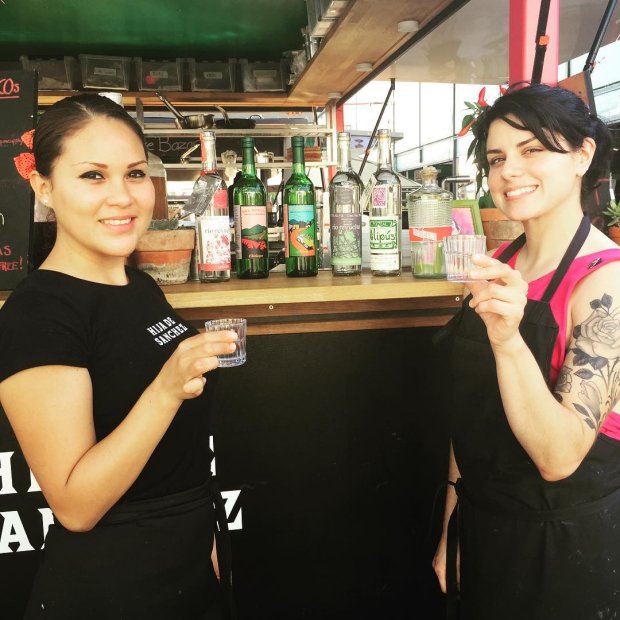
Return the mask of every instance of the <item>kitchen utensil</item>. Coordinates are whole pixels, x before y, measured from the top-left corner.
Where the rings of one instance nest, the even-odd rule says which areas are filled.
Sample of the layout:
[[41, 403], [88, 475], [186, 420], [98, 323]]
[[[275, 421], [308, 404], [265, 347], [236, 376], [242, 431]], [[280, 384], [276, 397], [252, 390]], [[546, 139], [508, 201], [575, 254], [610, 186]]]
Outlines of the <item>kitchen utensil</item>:
[[144, 123], [144, 112], [142, 99], [140, 97], [136, 97], [135, 105], [136, 113], [136, 119], [141, 128], [143, 129], [145, 128]]
[[225, 109], [218, 105], [214, 105], [223, 115], [223, 119], [215, 119], [214, 124], [215, 128], [230, 129], [251, 129], [255, 127], [256, 123], [252, 117], [253, 115], [248, 118], [233, 118], [231, 119]]
[[214, 124], [214, 116], [211, 114], [205, 114], [201, 113], [188, 115], [181, 114], [163, 94], [157, 91], [154, 93], [175, 116], [175, 123], [179, 129], [190, 129], [211, 128]]

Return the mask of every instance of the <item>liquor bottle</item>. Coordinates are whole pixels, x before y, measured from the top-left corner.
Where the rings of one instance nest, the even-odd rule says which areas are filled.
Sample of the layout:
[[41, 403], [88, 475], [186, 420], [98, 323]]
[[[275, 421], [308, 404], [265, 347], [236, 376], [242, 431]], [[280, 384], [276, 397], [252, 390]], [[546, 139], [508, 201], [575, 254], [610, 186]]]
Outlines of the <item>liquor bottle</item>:
[[301, 277], [316, 276], [318, 272], [317, 239], [317, 222], [314, 185], [305, 173], [304, 152], [304, 136], [292, 136], [293, 159], [291, 175], [284, 187], [284, 222], [286, 275], [292, 277]]
[[362, 239], [361, 235], [362, 225], [360, 198], [363, 188], [361, 180], [357, 173], [351, 168], [350, 147], [350, 136], [348, 132], [340, 132], [337, 137], [338, 157], [338, 167], [329, 187], [331, 262], [333, 275], [359, 275], [362, 271]]
[[196, 223], [198, 248], [198, 274], [200, 282], [215, 282], [230, 280], [231, 259], [230, 244], [230, 227], [227, 189], [224, 181], [218, 172], [216, 164], [215, 135], [213, 131], [200, 131], [201, 145], [202, 170], [195, 184], [189, 201], [198, 206], [196, 210]]
[[256, 172], [254, 154], [254, 140], [251, 136], [242, 139], [243, 157], [241, 176], [235, 180], [233, 192], [236, 253], [236, 266], [237, 276], [242, 279], [252, 279], [267, 278], [269, 274], [269, 258], [266, 191], [263, 183], [257, 176]]
[[236, 258], [237, 244], [234, 219], [234, 190], [235, 186], [240, 179], [243, 172], [239, 169], [236, 173], [232, 181], [228, 186], [227, 190], [228, 196], [228, 201], [230, 224], [233, 234], [231, 240], [231, 256], [234, 262]]
[[387, 129], [379, 129], [378, 134], [378, 158], [377, 169], [375, 173], [376, 183], [372, 191], [369, 226], [370, 265], [372, 274], [376, 276], [386, 276], [399, 275], [401, 270], [401, 187], [399, 179], [392, 169], [391, 160], [391, 132]]
[[448, 191], [439, 187], [437, 180], [438, 170], [432, 166], [424, 166], [421, 172], [422, 187], [408, 196], [407, 203], [409, 218], [409, 239], [411, 243], [412, 269], [413, 275], [418, 278], [444, 278], [446, 274], [443, 246], [443, 239], [452, 234], [452, 194]]

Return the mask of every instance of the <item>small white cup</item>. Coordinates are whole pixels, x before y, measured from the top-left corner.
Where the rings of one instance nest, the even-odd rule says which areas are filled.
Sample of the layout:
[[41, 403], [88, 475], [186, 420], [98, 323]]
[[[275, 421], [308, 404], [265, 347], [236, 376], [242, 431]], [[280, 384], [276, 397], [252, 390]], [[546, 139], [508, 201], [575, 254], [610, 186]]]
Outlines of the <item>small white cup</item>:
[[123, 98], [122, 93], [114, 91], [103, 91], [98, 93], [100, 95], [108, 98], [116, 103], [122, 107], [123, 107]]
[[245, 318], [230, 318], [226, 319], [216, 319], [205, 321], [205, 330], [209, 332], [224, 331], [232, 330], [236, 332], [238, 339], [235, 344], [237, 349], [232, 353], [218, 356], [218, 367], [232, 367], [241, 365], [246, 362], [246, 343], [247, 321]]
[[467, 235], [458, 234], [448, 236], [443, 239], [447, 281], [464, 282], [471, 281], [470, 272], [474, 267], [471, 259], [473, 255], [486, 253], [486, 239], [485, 235]]

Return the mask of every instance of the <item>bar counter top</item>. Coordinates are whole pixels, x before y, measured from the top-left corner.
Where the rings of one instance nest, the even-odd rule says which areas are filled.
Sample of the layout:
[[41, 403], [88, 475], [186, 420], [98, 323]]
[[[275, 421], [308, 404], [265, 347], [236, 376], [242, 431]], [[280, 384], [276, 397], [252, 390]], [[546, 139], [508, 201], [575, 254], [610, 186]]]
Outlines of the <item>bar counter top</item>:
[[[320, 271], [316, 277], [290, 278], [282, 272], [270, 272], [268, 279], [240, 280], [233, 275], [228, 282], [204, 283], [189, 281], [183, 284], [161, 286], [166, 298], [182, 317], [200, 328], [206, 319], [237, 315], [247, 317], [250, 335], [333, 331], [398, 327], [437, 326], [444, 324], [460, 306], [464, 289], [463, 285], [442, 279], [415, 279], [409, 270], [397, 277], [373, 277], [368, 269], [359, 276], [335, 277], [328, 271]], [[9, 295], [11, 291], [0, 291], [0, 307]]]

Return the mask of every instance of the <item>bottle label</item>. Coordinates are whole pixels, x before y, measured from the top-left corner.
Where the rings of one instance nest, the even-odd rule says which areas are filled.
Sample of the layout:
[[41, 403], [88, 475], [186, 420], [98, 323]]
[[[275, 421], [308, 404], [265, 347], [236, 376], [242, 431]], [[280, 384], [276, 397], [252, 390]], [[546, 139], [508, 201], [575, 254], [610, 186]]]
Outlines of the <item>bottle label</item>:
[[316, 252], [315, 241], [317, 237], [316, 224], [316, 214], [314, 205], [291, 205], [284, 204], [284, 220], [286, 229], [285, 240], [285, 257], [314, 257]]
[[397, 217], [381, 216], [379, 217], [371, 217], [369, 220], [369, 231], [370, 265], [372, 270], [396, 270], [400, 268], [400, 249], [399, 220]]
[[361, 214], [333, 213], [330, 216], [331, 256], [332, 264], [338, 266], [358, 266], [362, 264], [362, 250], [361, 233], [362, 227]]
[[388, 204], [388, 189], [389, 189], [387, 185], [380, 186], [375, 186], [372, 191], [372, 207], [375, 208], [381, 208], [379, 209], [387, 208]]
[[228, 192], [226, 188], [221, 188], [216, 191], [213, 197], [213, 208], [218, 209], [228, 209]]
[[231, 269], [230, 240], [230, 225], [228, 216], [206, 216], [198, 218], [197, 224], [198, 228], [199, 250], [199, 271], [222, 271]]
[[237, 259], [259, 259], [268, 258], [268, 239], [267, 216], [266, 206], [250, 206], [234, 205], [235, 223], [235, 236], [238, 241], [236, 245], [236, 255]]
[[439, 241], [452, 234], [452, 226], [430, 226], [426, 227], [409, 227], [409, 238], [411, 242], [427, 241], [425, 240], [434, 241]]
[[354, 191], [349, 187], [345, 187], [341, 186], [335, 188], [334, 193], [335, 203], [338, 205], [352, 205], [354, 201]]

